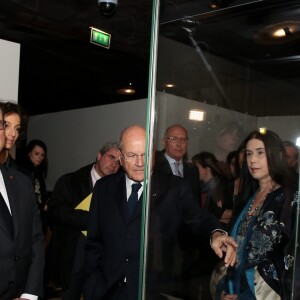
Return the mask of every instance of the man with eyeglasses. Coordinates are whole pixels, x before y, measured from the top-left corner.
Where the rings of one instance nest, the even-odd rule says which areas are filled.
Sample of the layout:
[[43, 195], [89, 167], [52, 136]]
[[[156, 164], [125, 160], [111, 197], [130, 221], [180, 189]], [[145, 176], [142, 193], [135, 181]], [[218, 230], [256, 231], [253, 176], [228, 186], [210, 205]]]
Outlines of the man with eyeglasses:
[[88, 211], [93, 187], [98, 179], [118, 172], [120, 167], [119, 159], [118, 146], [118, 142], [108, 142], [103, 145], [97, 156], [96, 162], [88, 165], [72, 173], [64, 175], [58, 180], [52, 193], [48, 208], [51, 221], [53, 225], [52, 242], [53, 249], [52, 253], [53, 257], [53, 264], [55, 268], [53, 276], [55, 280], [62, 288], [61, 300], [79, 300], [81, 297], [84, 274], [84, 244], [86, 237]]
[[[188, 184], [196, 199], [194, 205], [196, 208], [201, 202], [201, 189], [199, 179], [199, 174], [197, 168], [192, 163], [187, 161], [188, 141], [189, 143], [188, 132], [181, 124], [173, 124], [166, 129], [163, 140], [164, 149], [161, 151], [156, 151], [155, 158], [155, 162], [154, 171], [165, 174], [172, 174], [183, 178]], [[202, 288], [203, 285], [209, 286], [202, 281], [210, 276], [206, 274], [209, 273], [203, 259], [199, 253], [211, 252], [209, 245], [206, 247], [197, 243], [193, 238], [189, 230], [182, 226], [179, 232], [179, 239], [180, 249], [182, 252], [182, 256], [180, 260], [177, 260], [177, 267], [179, 275], [184, 279], [182, 287], [186, 295], [194, 295], [198, 294], [200, 284], [203, 298], [207, 297], [207, 289]], [[170, 256], [175, 256], [178, 250], [174, 248], [174, 251], [168, 254]], [[207, 263], [211, 264], [216, 263], [210, 259]]]
[[164, 149], [161, 151], [157, 151], [155, 155], [155, 163], [154, 170], [160, 172], [168, 174], [172, 174], [183, 178], [188, 181], [195, 196], [200, 201], [201, 194], [199, 180], [198, 181], [199, 176], [196, 167], [191, 163], [187, 161], [188, 138], [188, 134], [186, 129], [182, 126], [178, 124], [174, 124], [166, 129], [163, 141], [164, 145]]
[[[0, 165], [0, 238], [1, 242], [0, 251], [0, 300], [15, 300], [19, 299], [26, 300], [36, 300], [40, 297], [43, 297], [44, 248], [44, 235], [42, 229], [39, 211], [36, 201], [32, 184], [29, 178], [14, 169]], [[0, 151], [5, 147], [5, 124], [1, 110], [0, 112]]]
[[[142, 195], [144, 188], [144, 160], [146, 145], [146, 130], [138, 124], [127, 128], [120, 135], [120, 161], [123, 171], [104, 178], [96, 183], [93, 193], [89, 216], [86, 246], [86, 271], [87, 277], [84, 285], [83, 294], [85, 300], [138, 300], [142, 217]], [[210, 235], [212, 239], [212, 247], [220, 258], [223, 254], [222, 250], [227, 251], [225, 261], [227, 265], [234, 265], [237, 245], [233, 240], [218, 229], [218, 222], [211, 216], [209, 212], [193, 205], [194, 197], [186, 183], [178, 176], [153, 172], [151, 183], [150, 215], [146, 280], [147, 299], [164, 299], [162, 293], [172, 293], [174, 286], [170, 288], [169, 283], [174, 281], [168, 277], [170, 269], [174, 267], [168, 256], [176, 241], [179, 228], [185, 223], [194, 234], [194, 239], [204, 239], [203, 243], [209, 243]]]

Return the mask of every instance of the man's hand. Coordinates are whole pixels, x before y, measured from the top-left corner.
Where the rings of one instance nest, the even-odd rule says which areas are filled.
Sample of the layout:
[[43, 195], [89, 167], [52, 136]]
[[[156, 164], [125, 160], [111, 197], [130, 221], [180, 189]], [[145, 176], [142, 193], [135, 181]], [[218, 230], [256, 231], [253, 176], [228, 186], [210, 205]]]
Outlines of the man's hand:
[[227, 294], [224, 292], [222, 292], [220, 299], [223, 300], [236, 300], [238, 299], [238, 295], [234, 294], [230, 295], [231, 294]]
[[213, 233], [211, 240], [211, 246], [215, 253], [221, 258], [223, 257], [223, 252], [227, 252], [224, 259], [225, 267], [231, 266], [235, 266], [234, 265], [236, 261], [236, 256], [237, 244], [234, 240], [234, 239], [228, 236], [223, 234], [222, 232], [217, 231]]

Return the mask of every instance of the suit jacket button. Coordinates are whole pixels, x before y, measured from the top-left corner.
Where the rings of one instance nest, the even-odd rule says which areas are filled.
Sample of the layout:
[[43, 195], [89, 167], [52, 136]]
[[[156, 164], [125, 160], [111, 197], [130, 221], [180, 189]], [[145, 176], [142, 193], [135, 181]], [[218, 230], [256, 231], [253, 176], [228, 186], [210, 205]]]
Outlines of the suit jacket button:
[[126, 264], [129, 264], [129, 260], [130, 259], [126, 258]]
[[14, 281], [12, 280], [11, 280], [7, 283], [11, 286], [15, 285], [14, 284]]
[[14, 261], [17, 261], [18, 260], [18, 256], [14, 256]]

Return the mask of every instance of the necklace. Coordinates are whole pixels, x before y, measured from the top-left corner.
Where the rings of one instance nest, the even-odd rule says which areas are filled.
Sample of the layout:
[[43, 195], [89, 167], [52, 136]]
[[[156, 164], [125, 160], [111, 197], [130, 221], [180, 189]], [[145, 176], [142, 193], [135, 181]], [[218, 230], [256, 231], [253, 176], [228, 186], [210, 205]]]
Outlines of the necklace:
[[258, 215], [258, 213], [262, 205], [262, 203], [265, 201], [261, 201], [254, 209], [255, 210], [252, 210], [253, 204], [253, 200], [249, 206], [247, 213], [245, 214], [245, 218], [247, 222], [251, 220], [254, 216]]
[[[248, 227], [254, 217], [258, 216], [265, 200], [270, 193], [279, 187], [279, 185], [277, 184], [273, 184], [270, 189], [268, 189], [261, 193], [261, 191], [259, 188], [256, 192], [247, 210], [241, 219], [241, 222], [239, 227], [238, 234], [240, 236], [245, 236], [248, 229]], [[261, 198], [258, 200], [256, 199]], [[256, 197], [259, 196], [258, 198]]]
[[[266, 191], [260, 191], [262, 190], [258, 189], [255, 196], [253, 200], [250, 204], [246, 214], [245, 217], [247, 221], [250, 221], [252, 217], [258, 215], [259, 212], [265, 200], [269, 194], [275, 190], [278, 186], [278, 184], [274, 183], [270, 188], [265, 190]], [[262, 197], [262, 199], [261, 199], [256, 202], [256, 205], [253, 210], [253, 207], [255, 200], [259, 193], [261, 193], [260, 197]]]

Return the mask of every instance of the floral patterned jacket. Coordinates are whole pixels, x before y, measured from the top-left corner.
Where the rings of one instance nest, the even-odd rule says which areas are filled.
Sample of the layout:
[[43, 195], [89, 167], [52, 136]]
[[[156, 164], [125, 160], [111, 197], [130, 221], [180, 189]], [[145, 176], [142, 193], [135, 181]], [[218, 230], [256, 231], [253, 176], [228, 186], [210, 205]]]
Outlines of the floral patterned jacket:
[[[256, 218], [249, 224], [244, 238], [244, 242], [238, 251], [242, 251], [243, 263], [242, 269], [255, 299], [261, 299], [255, 294], [257, 293], [256, 282], [257, 276], [254, 275], [256, 271], [262, 279], [267, 285], [262, 286], [275, 291], [281, 299], [290, 299], [292, 281], [294, 257], [296, 222], [296, 215], [298, 204], [298, 195], [297, 191], [289, 189], [280, 188], [268, 194], [260, 211]], [[237, 228], [243, 217], [243, 211], [237, 220], [232, 232], [232, 237], [237, 238]]]

